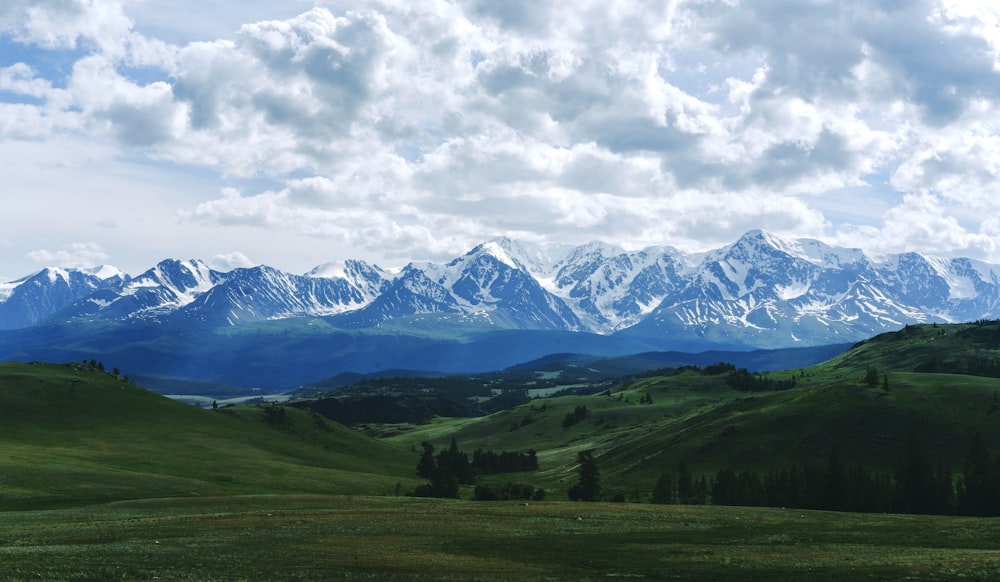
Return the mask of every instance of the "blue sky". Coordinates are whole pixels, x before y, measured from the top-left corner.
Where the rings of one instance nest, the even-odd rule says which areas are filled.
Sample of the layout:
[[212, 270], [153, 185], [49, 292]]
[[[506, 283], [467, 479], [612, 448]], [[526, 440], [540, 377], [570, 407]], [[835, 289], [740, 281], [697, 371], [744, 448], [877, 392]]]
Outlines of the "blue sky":
[[739, 1], [575, 2], [461, 0], [320, 2], [116, 0], [11, 0], [0, 6], [0, 164], [4, 209], [0, 216], [0, 279], [25, 275], [47, 265], [86, 266], [109, 263], [135, 274], [165, 258], [201, 258], [220, 268], [266, 263], [296, 273], [335, 259], [361, 258], [389, 267], [455, 256], [494, 236], [573, 244], [599, 239], [629, 249], [667, 245], [695, 251], [718, 247], [757, 227], [785, 236], [814, 238], [879, 254], [908, 251], [1000, 261], [1000, 195], [1000, 9], [984, 2]]

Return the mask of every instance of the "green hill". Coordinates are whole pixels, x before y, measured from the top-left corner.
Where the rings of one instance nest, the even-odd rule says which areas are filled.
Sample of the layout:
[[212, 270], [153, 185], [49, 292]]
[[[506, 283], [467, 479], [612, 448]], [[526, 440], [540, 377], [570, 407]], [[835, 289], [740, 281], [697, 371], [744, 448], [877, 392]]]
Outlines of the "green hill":
[[206, 410], [175, 402], [83, 364], [61, 365], [0, 363], [0, 503], [5, 507], [33, 507], [155, 497], [283, 493], [384, 494], [393, 492], [396, 482], [410, 483], [416, 456], [410, 451], [368, 437], [305, 411], [283, 407], [253, 406]]
[[[915, 433], [929, 463], [960, 471], [973, 435], [980, 432], [989, 450], [1000, 451], [1000, 382], [997, 378], [918, 370], [953, 370], [958, 371], [981, 370], [1000, 355], [1000, 324], [913, 326], [863, 342], [830, 361], [814, 366], [756, 377], [762, 387], [764, 378], [796, 385], [786, 390], [740, 391], [728, 383], [729, 373], [705, 374], [706, 370], [686, 369], [675, 375], [638, 380], [610, 393], [539, 400], [494, 415], [473, 419], [441, 419], [422, 427], [396, 427], [388, 440], [413, 447], [424, 440], [443, 447], [453, 436], [467, 453], [475, 449], [538, 450], [539, 471], [500, 479], [519, 478], [556, 492], [561, 497], [574, 480], [577, 452], [593, 449], [607, 490], [639, 493], [645, 500], [661, 472], [674, 472], [682, 461], [693, 474], [711, 478], [722, 467], [760, 471], [793, 466], [825, 466], [833, 447], [848, 466], [858, 463], [870, 471], [892, 472], [903, 458], [908, 432]], [[588, 415], [573, 426], [563, 426], [564, 418], [581, 405], [587, 407]], [[865, 379], [872, 369], [878, 381], [872, 384]]]

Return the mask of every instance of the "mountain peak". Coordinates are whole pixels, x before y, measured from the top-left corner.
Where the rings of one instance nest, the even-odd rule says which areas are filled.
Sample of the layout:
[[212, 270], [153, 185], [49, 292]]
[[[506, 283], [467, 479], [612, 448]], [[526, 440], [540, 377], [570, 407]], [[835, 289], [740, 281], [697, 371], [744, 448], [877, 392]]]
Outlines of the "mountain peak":
[[51, 285], [60, 280], [64, 281], [68, 285], [70, 282], [70, 275], [68, 270], [58, 267], [46, 267], [39, 272], [38, 275], [46, 277]]
[[737, 248], [758, 251], [764, 246], [794, 258], [801, 259], [819, 266], [838, 268], [862, 263], [868, 260], [861, 249], [856, 248], [834, 247], [816, 239], [808, 238], [789, 238], [759, 229], [755, 229], [747, 232], [727, 249], [731, 250]]
[[[511, 268], [516, 269], [521, 269], [522, 267], [517, 260], [515, 260], [501, 242], [502, 241], [492, 240], [481, 244], [470, 251], [466, 256], [473, 256], [483, 254], [489, 255]], [[508, 243], [513, 242], [508, 239]]]
[[84, 273], [91, 275], [103, 281], [114, 278], [125, 278], [126, 274], [116, 267], [109, 265], [100, 265], [95, 267], [80, 269]]

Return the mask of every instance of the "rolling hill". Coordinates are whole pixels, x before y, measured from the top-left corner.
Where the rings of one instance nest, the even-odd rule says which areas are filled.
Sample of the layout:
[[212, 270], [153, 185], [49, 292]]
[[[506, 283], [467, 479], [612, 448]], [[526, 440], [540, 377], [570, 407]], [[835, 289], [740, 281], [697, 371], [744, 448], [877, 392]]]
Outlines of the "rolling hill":
[[274, 493], [339, 493], [384, 494], [392, 492], [397, 482], [411, 482], [415, 455], [394, 445], [378, 441], [307, 412], [279, 407], [256, 406], [203, 410], [167, 399], [82, 363], [66, 365], [3, 363], [0, 369], [0, 503], [4, 508], [72, 505], [136, 498]]

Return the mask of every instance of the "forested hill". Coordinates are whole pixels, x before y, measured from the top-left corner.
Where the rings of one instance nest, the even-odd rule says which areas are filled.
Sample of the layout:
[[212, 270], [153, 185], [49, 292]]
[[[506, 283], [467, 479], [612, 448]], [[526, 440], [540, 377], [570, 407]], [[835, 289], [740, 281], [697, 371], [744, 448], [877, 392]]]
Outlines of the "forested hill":
[[438, 418], [424, 426], [396, 427], [387, 432], [395, 442], [414, 445], [424, 440], [443, 448], [452, 437], [468, 452], [478, 449], [538, 450], [539, 468], [530, 478], [534, 486], [565, 493], [579, 465], [578, 453], [589, 450], [601, 472], [604, 498], [647, 500], [666, 497], [673, 502], [796, 506], [847, 510], [1000, 514], [1000, 379], [992, 377], [986, 364], [1000, 358], [999, 322], [987, 321], [969, 324], [912, 326], [865, 341], [825, 363], [777, 372], [754, 373], [727, 363], [677, 369], [667, 375], [644, 378], [591, 395], [576, 394], [534, 401], [479, 419]]

